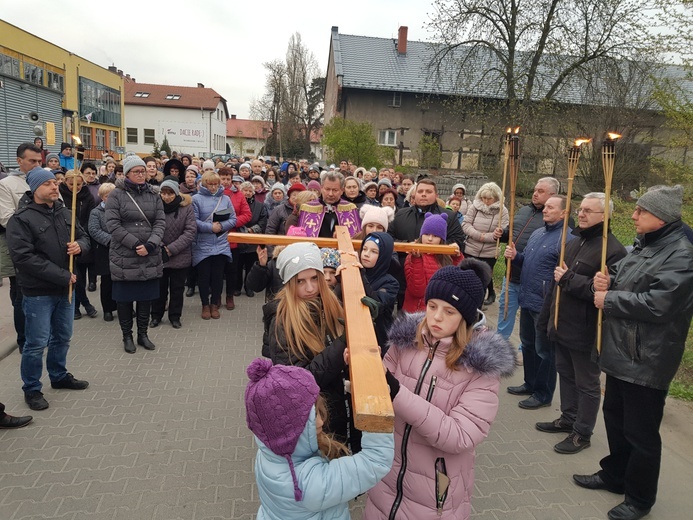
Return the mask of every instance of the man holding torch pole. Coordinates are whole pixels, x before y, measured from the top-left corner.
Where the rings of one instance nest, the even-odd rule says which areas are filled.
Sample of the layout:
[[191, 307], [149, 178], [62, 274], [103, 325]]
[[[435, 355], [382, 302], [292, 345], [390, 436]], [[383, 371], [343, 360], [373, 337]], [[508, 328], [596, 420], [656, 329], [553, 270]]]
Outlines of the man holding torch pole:
[[608, 512], [610, 520], [636, 520], [648, 514], [655, 502], [661, 461], [661, 438], [659, 432], [669, 386], [681, 362], [693, 312], [693, 247], [683, 233], [681, 217], [683, 190], [681, 186], [668, 187], [662, 186], [650, 190], [637, 201], [632, 217], [638, 235], [633, 250], [623, 259], [612, 267], [609, 275], [598, 273], [594, 279], [594, 305], [603, 311], [601, 370], [607, 374], [603, 409], [610, 454], [600, 461], [601, 470], [591, 475], [572, 475], [579, 486], [591, 489], [604, 489], [619, 494], [625, 493], [625, 500]]

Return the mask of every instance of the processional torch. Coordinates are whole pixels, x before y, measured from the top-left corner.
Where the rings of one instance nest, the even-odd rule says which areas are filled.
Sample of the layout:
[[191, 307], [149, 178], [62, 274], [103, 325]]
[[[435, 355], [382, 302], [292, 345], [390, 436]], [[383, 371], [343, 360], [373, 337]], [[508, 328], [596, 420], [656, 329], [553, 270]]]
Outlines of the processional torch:
[[[615, 158], [615, 141], [622, 136], [615, 133], [608, 133], [602, 145], [602, 161], [605, 184], [604, 193], [605, 193], [604, 206], [605, 210], [602, 234], [601, 271], [603, 274], [608, 275], [606, 267], [607, 249], [610, 215], [610, 204], [612, 183]], [[602, 335], [603, 309], [599, 309], [598, 313], [597, 348], [597, 352], [601, 354]]]
[[[500, 206], [498, 225], [500, 227], [502, 220], [502, 214], [505, 203], [505, 196], [507, 176], [510, 148], [510, 143], [512, 135], [512, 128], [507, 128], [504, 141], [504, 156], [503, 171]], [[500, 236], [496, 241], [495, 259], [498, 259], [500, 252]]]
[[[565, 216], [564, 220], [561, 240], [560, 255], [558, 265], [560, 268], [564, 263], [568, 226], [571, 209], [571, 203], [573, 184], [579, 161], [581, 152], [581, 146], [591, 140], [589, 139], [577, 139], [569, 150], [568, 159], [568, 171]], [[557, 284], [556, 291], [554, 326], [556, 330], [558, 327], [558, 321], [560, 302], [561, 288]]]
[[[515, 200], [517, 179], [520, 167], [519, 146], [519, 133], [520, 127], [516, 127], [510, 138], [509, 151], [509, 180], [510, 196], [508, 238], [510, 244], [513, 240], [513, 229], [515, 209]], [[506, 279], [504, 299], [504, 320], [507, 320], [509, 300], [508, 295], [511, 276], [511, 266], [512, 260], [508, 258], [506, 261]]]
[[[79, 161], [84, 159], [84, 149], [80, 138], [76, 135], [72, 135], [72, 138], [76, 146], [75, 148], [74, 161], [74, 168], [68, 175], [72, 174], [73, 184], [72, 193], [71, 218], [70, 243], [74, 242], [76, 233], [76, 219], [77, 199], [76, 178], [79, 175], [80, 169]], [[70, 254], [69, 257], [69, 270], [72, 276], [74, 269], [74, 255]], [[68, 289], [68, 302], [72, 303], [72, 282], [70, 281]]]

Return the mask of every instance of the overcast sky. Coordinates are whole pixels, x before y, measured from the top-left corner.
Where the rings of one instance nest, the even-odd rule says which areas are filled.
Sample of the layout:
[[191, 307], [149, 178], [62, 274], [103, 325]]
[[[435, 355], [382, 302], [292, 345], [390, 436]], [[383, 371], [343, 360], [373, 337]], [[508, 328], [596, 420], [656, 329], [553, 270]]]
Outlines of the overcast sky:
[[0, 18], [105, 68], [113, 64], [140, 82], [188, 86], [194, 86], [199, 82], [215, 90], [227, 100], [229, 113], [248, 119], [250, 102], [264, 93], [265, 75], [262, 63], [284, 58], [289, 38], [296, 31], [300, 32], [304, 43], [314, 54], [325, 73], [327, 66], [331, 26], [338, 26], [340, 33], [380, 37], [396, 37], [400, 25], [409, 26], [409, 40], [429, 40], [429, 34], [424, 27], [432, 10], [432, 0], [350, 0], [346, 1], [280, 0], [241, 1], [235, 0], [197, 0], [193, 1], [125, 0], [107, 3], [76, 0], [0, 0]]

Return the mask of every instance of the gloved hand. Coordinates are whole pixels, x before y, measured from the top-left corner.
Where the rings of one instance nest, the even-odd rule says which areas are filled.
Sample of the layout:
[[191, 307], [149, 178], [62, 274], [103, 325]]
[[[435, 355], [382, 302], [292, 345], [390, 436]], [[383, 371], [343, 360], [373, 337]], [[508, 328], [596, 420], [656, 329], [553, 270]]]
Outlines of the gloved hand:
[[367, 306], [371, 315], [371, 319], [374, 320], [378, 317], [380, 309], [380, 305], [378, 301], [368, 296], [361, 297], [361, 303]]
[[154, 253], [157, 249], [157, 246], [151, 242], [146, 242], [144, 245], [148, 253], [150, 254]]
[[391, 400], [394, 400], [400, 388], [400, 383], [390, 371], [386, 369], [386, 375], [385, 373], [386, 381], [390, 390], [390, 394]]

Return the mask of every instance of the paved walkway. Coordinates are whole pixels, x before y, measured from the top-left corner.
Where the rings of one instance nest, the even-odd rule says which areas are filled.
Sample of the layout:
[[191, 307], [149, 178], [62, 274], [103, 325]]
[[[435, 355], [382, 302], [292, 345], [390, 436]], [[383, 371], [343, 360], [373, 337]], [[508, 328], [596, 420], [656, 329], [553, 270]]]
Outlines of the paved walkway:
[[[122, 350], [118, 325], [86, 317], [75, 323], [75, 336], [69, 356], [69, 369], [79, 378], [90, 380], [87, 391], [58, 391], [43, 387], [51, 408], [34, 414], [34, 423], [22, 430], [0, 430], [0, 520], [40, 519], [139, 520], [253, 519], [258, 505], [252, 465], [255, 449], [244, 419], [243, 395], [246, 382], [245, 366], [260, 353], [261, 324], [260, 315], [261, 298], [238, 298], [237, 311], [223, 311], [221, 320], [201, 321], [197, 297], [186, 300], [182, 329], [176, 332], [166, 322], [150, 334], [158, 348], [153, 353], [140, 349], [132, 356]], [[601, 418], [591, 448], [575, 456], [560, 456], [550, 449], [561, 437], [535, 431], [533, 422], [557, 418], [557, 406], [536, 411], [523, 411], [515, 405], [519, 399], [502, 392], [500, 412], [488, 439], [478, 448], [473, 518], [488, 520], [577, 519], [603, 519], [620, 498], [605, 492], [591, 492], [572, 485], [570, 474], [593, 472], [607, 450]], [[690, 519], [693, 454], [687, 408], [679, 402], [669, 402], [663, 428], [665, 444], [659, 501], [649, 519]], [[29, 412], [22, 398], [18, 351], [13, 352], [0, 362], [0, 398], [15, 415]], [[0, 314], [8, 315], [6, 286], [0, 290]], [[353, 505], [353, 518], [360, 518], [362, 502]], [[521, 383], [521, 370], [507, 384]], [[8, 344], [7, 333], [2, 336], [0, 343]]]

